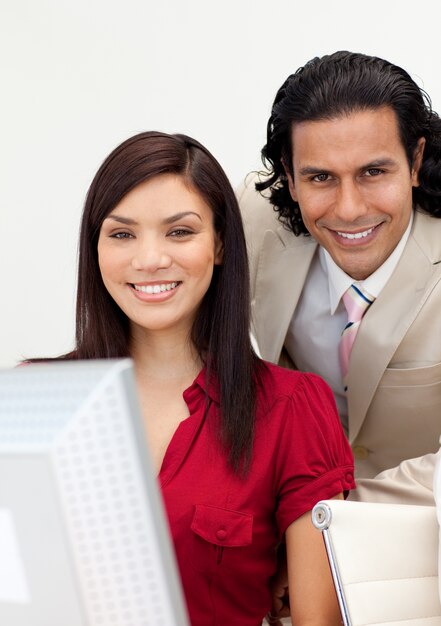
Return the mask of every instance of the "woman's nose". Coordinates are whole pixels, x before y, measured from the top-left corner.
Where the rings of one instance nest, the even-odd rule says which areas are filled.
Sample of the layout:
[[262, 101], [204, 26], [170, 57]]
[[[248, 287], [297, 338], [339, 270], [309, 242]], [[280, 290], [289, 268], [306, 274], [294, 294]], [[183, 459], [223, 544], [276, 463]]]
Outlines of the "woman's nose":
[[132, 258], [132, 267], [136, 270], [143, 270], [149, 272], [154, 272], [160, 269], [166, 269], [171, 266], [172, 260], [170, 255], [167, 251], [165, 246], [157, 242], [150, 242], [146, 243], [140, 243], [135, 252]]

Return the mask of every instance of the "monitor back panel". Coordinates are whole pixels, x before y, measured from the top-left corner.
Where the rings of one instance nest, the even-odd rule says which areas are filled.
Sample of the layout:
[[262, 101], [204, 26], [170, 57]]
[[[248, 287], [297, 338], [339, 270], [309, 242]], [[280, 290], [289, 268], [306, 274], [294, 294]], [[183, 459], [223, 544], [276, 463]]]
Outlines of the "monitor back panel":
[[101, 626], [184, 626], [188, 623], [162, 503], [149, 460], [130, 360], [97, 361], [31, 365], [0, 373], [0, 542], [10, 546], [7, 558], [0, 567], [0, 623], [10, 626]]

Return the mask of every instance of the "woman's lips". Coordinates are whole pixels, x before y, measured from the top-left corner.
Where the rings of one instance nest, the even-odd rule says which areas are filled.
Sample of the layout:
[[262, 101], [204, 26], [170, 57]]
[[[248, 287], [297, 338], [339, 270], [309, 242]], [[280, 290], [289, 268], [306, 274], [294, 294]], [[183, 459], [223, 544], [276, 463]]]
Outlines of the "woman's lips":
[[134, 283], [130, 284], [130, 287], [133, 291], [135, 297], [144, 302], [155, 302], [167, 300], [173, 297], [179, 287], [182, 283], [182, 281], [172, 281], [168, 282], [164, 281], [165, 282], [149, 283]]

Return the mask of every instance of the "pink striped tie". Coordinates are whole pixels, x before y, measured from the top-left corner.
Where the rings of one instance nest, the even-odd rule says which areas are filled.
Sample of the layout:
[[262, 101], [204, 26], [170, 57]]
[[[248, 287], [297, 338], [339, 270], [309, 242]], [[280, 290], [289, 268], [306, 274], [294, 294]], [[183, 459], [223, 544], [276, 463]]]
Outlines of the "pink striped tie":
[[352, 284], [343, 295], [342, 298], [348, 314], [348, 321], [342, 333], [339, 345], [339, 354], [342, 376], [346, 392], [347, 388], [346, 380], [348, 372], [348, 368], [351, 351], [363, 316], [375, 299], [374, 297], [357, 285]]

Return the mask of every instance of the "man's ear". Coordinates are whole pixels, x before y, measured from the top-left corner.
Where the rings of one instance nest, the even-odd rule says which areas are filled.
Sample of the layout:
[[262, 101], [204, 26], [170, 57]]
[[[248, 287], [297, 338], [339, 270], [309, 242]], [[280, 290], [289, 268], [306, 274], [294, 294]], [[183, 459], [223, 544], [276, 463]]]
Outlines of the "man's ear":
[[281, 161], [287, 178], [290, 194], [292, 198], [295, 202], [298, 202], [296, 190], [294, 182], [294, 179], [291, 173], [290, 174], [290, 170], [286, 165], [284, 160], [282, 157]]
[[425, 137], [420, 137], [417, 143], [417, 145], [414, 151], [413, 158], [411, 173], [412, 182], [412, 186], [419, 187], [419, 172], [423, 161], [423, 157], [426, 140]]

